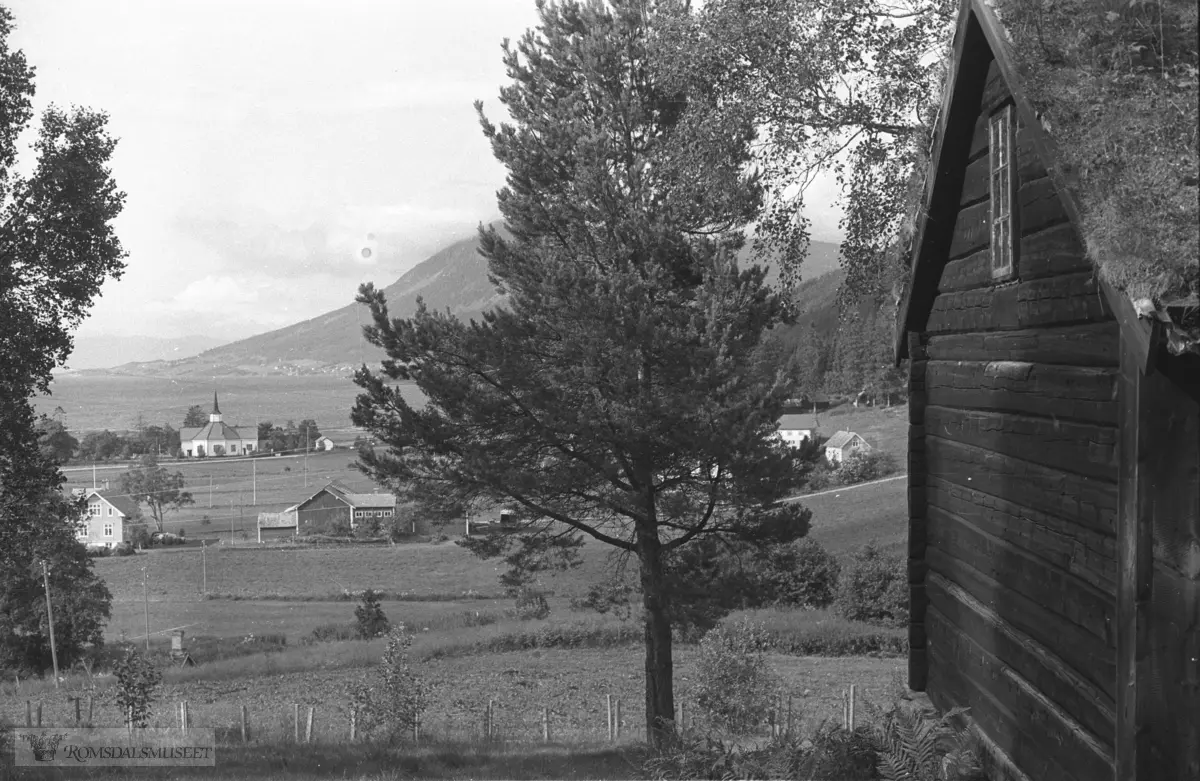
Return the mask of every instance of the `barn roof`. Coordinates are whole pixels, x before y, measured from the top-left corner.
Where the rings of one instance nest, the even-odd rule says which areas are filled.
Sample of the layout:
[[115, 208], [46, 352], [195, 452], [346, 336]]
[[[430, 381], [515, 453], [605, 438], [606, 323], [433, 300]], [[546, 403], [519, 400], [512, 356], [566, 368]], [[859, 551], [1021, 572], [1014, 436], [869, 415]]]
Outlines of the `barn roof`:
[[297, 526], [297, 515], [293, 512], [285, 511], [280, 513], [260, 513], [258, 517], [258, 528], [292, 528]]
[[294, 507], [299, 508], [323, 493], [327, 493], [334, 496], [353, 508], [358, 509], [393, 508], [397, 505], [395, 495], [388, 493], [353, 493], [343, 484], [335, 480], [330, 482], [307, 499], [306, 499]]
[[[993, 55], [1060, 199], [1098, 269], [1101, 289], [1123, 327], [1131, 333], [1145, 364], [1157, 338], [1164, 337], [1172, 353], [1200, 350], [1200, 265], [1196, 262], [1200, 233], [1197, 193], [1195, 6], [1181, 16], [1174, 37], [1170, 79], [1165, 63], [1158, 71], [1127, 63], [1129, 46], [1115, 46], [1145, 21], [1134, 18], [1154, 4], [1130, 4], [1115, 12], [1086, 0], [1065, 0], [1047, 12], [1045, 4], [1031, 0], [962, 0], [920, 211], [923, 216], [912, 247], [911, 279], [899, 312], [897, 357], [906, 355], [905, 332], [921, 327], [932, 303], [944, 250], [940, 245], [953, 220], [944, 219], [957, 204], [957, 189], [944, 182], [966, 163], [962, 147], [970, 141], [975, 118], [971, 99], [982, 86], [983, 71]], [[1180, 0], [1166, 0], [1167, 15], [1189, 4]], [[1167, 121], [1162, 112], [1173, 107], [1179, 116]], [[1110, 47], [1107, 53], [1096, 51], [1098, 39]], [[1081, 25], [1096, 35], [1080, 35]]]

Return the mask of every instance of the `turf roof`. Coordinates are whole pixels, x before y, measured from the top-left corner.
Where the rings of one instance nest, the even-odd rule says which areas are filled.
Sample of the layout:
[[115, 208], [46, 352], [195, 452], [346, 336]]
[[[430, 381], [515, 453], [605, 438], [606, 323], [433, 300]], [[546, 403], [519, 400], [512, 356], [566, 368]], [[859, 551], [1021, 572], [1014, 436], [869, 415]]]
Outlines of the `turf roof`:
[[1200, 347], [1200, 163], [1198, 159], [1198, 108], [1197, 3], [1189, 0], [989, 0], [1009, 35], [1024, 94], [1056, 143], [1082, 217], [1081, 231], [1090, 257], [1108, 281], [1139, 304], [1139, 309], [1173, 321], [1170, 337], [1173, 352]]

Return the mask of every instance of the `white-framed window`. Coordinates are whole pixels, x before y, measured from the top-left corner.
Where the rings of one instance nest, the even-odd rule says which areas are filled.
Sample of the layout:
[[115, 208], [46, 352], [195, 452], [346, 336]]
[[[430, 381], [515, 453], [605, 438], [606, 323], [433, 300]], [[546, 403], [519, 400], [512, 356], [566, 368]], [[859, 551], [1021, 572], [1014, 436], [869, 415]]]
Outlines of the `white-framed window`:
[[110, 506], [108, 509], [107, 515], [110, 517], [113, 516], [114, 512], [112, 507]]
[[990, 162], [990, 183], [991, 265], [993, 278], [1009, 276], [1013, 273], [1014, 239], [1012, 207], [1014, 179], [1012, 172], [1013, 142], [1014, 129], [1012, 107], [1010, 103], [990, 118], [989, 148]]
[[101, 507], [99, 503], [94, 503], [89, 505], [88, 510], [89, 516], [94, 517], [100, 517], [102, 513]]
[[106, 537], [112, 537], [114, 529], [113, 523], [109, 522], [105, 522], [103, 529], [103, 535]]

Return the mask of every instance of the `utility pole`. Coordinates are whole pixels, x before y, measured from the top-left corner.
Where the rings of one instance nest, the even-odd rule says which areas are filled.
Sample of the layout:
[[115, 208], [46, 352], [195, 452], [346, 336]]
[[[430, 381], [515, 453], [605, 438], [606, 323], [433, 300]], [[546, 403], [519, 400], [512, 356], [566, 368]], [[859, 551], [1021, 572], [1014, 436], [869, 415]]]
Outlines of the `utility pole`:
[[307, 425], [305, 428], [306, 438], [306, 442], [304, 454], [304, 485], [307, 489], [308, 483], [307, 458], [309, 446], [309, 435], [310, 429]]
[[253, 496], [252, 503], [255, 507], [257, 503], [256, 498], [256, 460], [252, 460], [252, 494]]
[[54, 629], [54, 623], [49, 585], [48, 580], [48, 566], [47, 562], [44, 558], [42, 562], [44, 585], [45, 590], [50, 642], [51, 646], [55, 688], [57, 689], [59, 685], [59, 670], [57, 661], [56, 644]]
[[97, 486], [96, 469], [96, 464], [93, 460], [93, 490], [96, 490]]
[[206, 595], [207, 591], [206, 560], [206, 542], [202, 540], [202, 594]]
[[213, 504], [212, 505], [213, 485], [213, 477], [210, 472], [210, 480], [209, 503], [209, 508], [212, 508]]
[[234, 542], [234, 524], [233, 507], [234, 505], [233, 500], [230, 500], [230, 545], [232, 546]]
[[150, 652], [150, 623], [148, 605], [147, 572], [145, 564], [142, 568], [143, 576], [143, 596], [144, 608], [145, 630], [145, 646], [147, 654]]

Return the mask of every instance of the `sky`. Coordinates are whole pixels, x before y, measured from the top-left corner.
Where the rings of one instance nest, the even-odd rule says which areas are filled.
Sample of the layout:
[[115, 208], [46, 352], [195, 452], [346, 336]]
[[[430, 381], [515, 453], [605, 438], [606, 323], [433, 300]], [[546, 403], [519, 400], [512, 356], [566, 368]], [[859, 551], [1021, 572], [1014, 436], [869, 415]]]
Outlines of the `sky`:
[[[477, 223], [499, 218], [494, 198], [506, 175], [480, 131], [472, 102], [481, 98], [491, 119], [504, 118], [497, 92], [505, 80], [499, 45], [537, 23], [534, 0], [3, 0], [16, 19], [9, 46], [22, 49], [36, 70], [36, 111], [50, 103], [100, 108], [110, 115], [110, 133], [120, 140], [112, 161], [113, 175], [128, 200], [115, 228], [129, 256], [123, 278], [109, 281], [77, 336], [199, 335], [230, 341], [281, 327], [347, 305], [363, 280], [386, 285], [444, 245], [470, 235]], [[814, 213], [814, 239], [836, 239], [836, 217]]]

